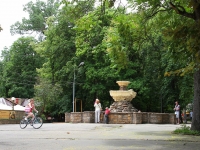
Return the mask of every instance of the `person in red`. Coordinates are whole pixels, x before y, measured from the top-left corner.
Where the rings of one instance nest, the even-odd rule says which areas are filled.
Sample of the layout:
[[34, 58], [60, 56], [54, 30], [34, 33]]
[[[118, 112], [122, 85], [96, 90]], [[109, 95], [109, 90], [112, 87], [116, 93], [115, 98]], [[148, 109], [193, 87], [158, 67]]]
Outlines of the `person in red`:
[[35, 117], [33, 113], [33, 111], [37, 112], [38, 114], [38, 112], [35, 107], [34, 100], [35, 99], [30, 99], [30, 101], [27, 107], [29, 108], [29, 112], [26, 113], [28, 114], [25, 118], [26, 121], [27, 119], [27, 118], [31, 117], [33, 122], [34, 117]]
[[110, 110], [107, 106], [105, 109], [105, 113], [104, 117], [105, 119], [105, 123], [108, 124], [109, 122], [109, 118]]

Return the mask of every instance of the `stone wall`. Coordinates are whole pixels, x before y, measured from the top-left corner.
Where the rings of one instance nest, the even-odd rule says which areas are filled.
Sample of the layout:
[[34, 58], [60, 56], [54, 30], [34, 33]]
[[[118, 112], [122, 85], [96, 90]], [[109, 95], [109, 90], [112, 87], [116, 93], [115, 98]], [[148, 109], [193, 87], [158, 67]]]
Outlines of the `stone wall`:
[[[131, 113], [132, 112], [127, 112], [123, 113], [111, 113], [109, 116], [109, 123], [112, 124], [143, 124], [147, 123], [154, 124], [175, 124], [176, 120], [175, 115], [174, 113], [157, 113], [143, 112], [139, 113], [135, 112]], [[95, 121], [95, 115], [94, 111], [87, 111], [83, 112], [79, 112], [69, 113], [65, 113], [65, 122], [68, 123], [94, 123]], [[15, 113], [15, 118], [13, 119], [9, 117], [6, 119], [0, 119], [0, 124], [18, 124], [23, 117], [24, 115], [24, 111], [14, 111]], [[102, 123], [104, 123], [104, 112], [101, 112], [100, 121]]]
[[[94, 121], [95, 117], [95, 113], [90, 111], [85, 111], [83, 114], [83, 123], [88, 123], [95, 122], [95, 119]], [[100, 115], [102, 116], [103, 114]], [[102, 121], [102, 120], [101, 119], [101, 121]], [[101, 118], [102, 118], [102, 117], [101, 117]]]
[[[131, 113], [133, 112], [118, 113], [110, 113], [109, 118], [109, 123], [112, 124], [142, 124], [146, 123], [155, 124], [175, 124], [175, 117], [174, 113], [149, 113], [145, 112], [139, 113], [135, 112]], [[94, 123], [95, 121], [95, 115], [94, 111], [87, 111], [83, 112], [79, 112], [69, 113], [65, 113], [65, 122], [68, 123]], [[101, 116], [100, 117], [101, 123], [104, 123], [104, 112], [101, 112]]]
[[114, 124], [132, 124], [132, 121], [133, 113], [129, 113], [127, 112], [125, 113], [111, 113], [109, 116], [109, 123]]

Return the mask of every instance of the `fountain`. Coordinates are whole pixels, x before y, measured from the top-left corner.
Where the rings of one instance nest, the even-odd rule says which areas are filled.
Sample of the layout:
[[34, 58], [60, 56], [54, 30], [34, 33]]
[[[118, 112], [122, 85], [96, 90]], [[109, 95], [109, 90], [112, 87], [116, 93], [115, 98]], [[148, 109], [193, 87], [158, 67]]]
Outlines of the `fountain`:
[[[109, 123], [112, 124], [140, 124], [147, 123], [162, 124], [160, 123], [167, 124], [167, 123], [174, 124], [175, 122], [175, 117], [174, 113], [162, 113], [142, 112], [142, 113], [132, 106], [131, 102], [133, 98], [135, 98], [137, 93], [135, 92], [131, 89], [127, 89], [127, 87], [130, 82], [128, 81], [117, 81], [116, 84], [117, 82], [119, 86], [119, 90], [110, 90], [110, 94], [114, 100], [113, 104], [110, 107], [110, 111], [113, 112], [109, 114]], [[65, 122], [70, 123], [94, 123], [95, 117], [95, 112], [93, 111], [85, 111], [83, 112], [79, 112], [65, 113]], [[104, 122], [104, 111], [102, 111], [101, 114], [101, 122]]]
[[127, 87], [130, 82], [128, 81], [117, 81], [116, 83], [119, 85], [120, 89], [118, 90], [110, 90], [110, 94], [112, 98], [113, 98], [115, 102], [110, 106], [110, 111], [113, 112], [135, 112], [139, 111], [137, 109], [133, 107], [131, 103], [132, 99], [136, 97], [136, 92], [135, 92], [131, 89], [127, 90]]

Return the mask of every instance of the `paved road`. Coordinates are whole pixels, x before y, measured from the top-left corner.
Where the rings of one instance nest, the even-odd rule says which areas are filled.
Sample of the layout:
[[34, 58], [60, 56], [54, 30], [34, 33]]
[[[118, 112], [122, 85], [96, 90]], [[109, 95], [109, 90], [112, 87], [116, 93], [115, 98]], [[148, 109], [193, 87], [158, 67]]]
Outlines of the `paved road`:
[[166, 124], [164, 125], [152, 124], [91, 124], [79, 123], [81, 124], [61, 123], [49, 123], [47, 124], [43, 124], [42, 128], [38, 129], [34, 129], [29, 125], [24, 129], [20, 129], [19, 125], [16, 124], [0, 125], [0, 150], [22, 150], [26, 149], [31, 150], [172, 150], [200, 150], [200, 136], [183, 136], [177, 135], [170, 133], [181, 125], [176, 125]]

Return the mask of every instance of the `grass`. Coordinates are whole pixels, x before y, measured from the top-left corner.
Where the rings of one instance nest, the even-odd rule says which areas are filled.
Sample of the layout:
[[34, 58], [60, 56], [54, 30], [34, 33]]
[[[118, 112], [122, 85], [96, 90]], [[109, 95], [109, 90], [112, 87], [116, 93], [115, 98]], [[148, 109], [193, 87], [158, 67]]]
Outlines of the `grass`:
[[199, 131], [191, 130], [190, 131], [190, 127], [185, 124], [184, 124], [182, 125], [181, 126], [181, 127], [176, 129], [176, 130], [172, 132], [175, 134], [189, 135], [200, 136], [200, 132]]

